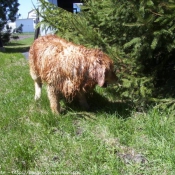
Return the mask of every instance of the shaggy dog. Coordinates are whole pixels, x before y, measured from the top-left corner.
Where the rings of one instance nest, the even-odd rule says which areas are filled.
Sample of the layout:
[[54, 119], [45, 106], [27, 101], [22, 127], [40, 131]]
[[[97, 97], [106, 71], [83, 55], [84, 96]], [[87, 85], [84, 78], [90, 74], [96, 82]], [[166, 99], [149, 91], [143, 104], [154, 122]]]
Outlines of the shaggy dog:
[[106, 85], [106, 83], [111, 83], [116, 82], [117, 78], [113, 71], [113, 61], [105, 54], [101, 51], [96, 49], [90, 49], [80, 45], [76, 45], [72, 43], [58, 37], [54, 35], [50, 35], [42, 37], [35, 40], [29, 51], [29, 58], [30, 72], [31, 76], [34, 81], [35, 85], [35, 100], [38, 100], [40, 98], [41, 94], [42, 83], [45, 82], [47, 86], [48, 97], [50, 101], [50, 107], [54, 113], [60, 113], [59, 94], [61, 93], [70, 101], [76, 96], [79, 100], [81, 106], [88, 110], [89, 107], [85, 97], [85, 93], [93, 89], [97, 84], [102, 87]]

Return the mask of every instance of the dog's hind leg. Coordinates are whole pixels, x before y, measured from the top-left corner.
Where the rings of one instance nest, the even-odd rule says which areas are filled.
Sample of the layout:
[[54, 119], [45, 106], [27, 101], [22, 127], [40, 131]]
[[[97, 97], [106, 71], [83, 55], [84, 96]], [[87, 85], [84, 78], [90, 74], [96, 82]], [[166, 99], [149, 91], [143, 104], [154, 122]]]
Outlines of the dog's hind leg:
[[34, 80], [35, 90], [35, 100], [38, 100], [41, 96], [42, 87], [42, 83], [41, 78], [38, 78]]
[[49, 85], [47, 87], [48, 97], [50, 101], [50, 106], [53, 113], [59, 114], [60, 112], [60, 107], [59, 98], [59, 94], [55, 88], [53, 86]]
[[35, 98], [34, 96], [35, 100], [37, 100], [41, 97], [42, 83], [41, 77], [33, 70], [33, 66], [30, 70], [30, 74], [33, 80], [34, 80], [35, 92]]

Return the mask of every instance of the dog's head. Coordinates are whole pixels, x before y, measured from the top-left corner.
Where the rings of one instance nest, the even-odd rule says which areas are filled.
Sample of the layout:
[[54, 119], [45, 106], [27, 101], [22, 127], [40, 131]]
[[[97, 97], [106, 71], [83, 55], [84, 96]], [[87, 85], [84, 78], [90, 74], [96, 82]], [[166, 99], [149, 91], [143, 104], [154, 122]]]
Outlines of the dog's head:
[[103, 81], [101, 82], [103, 82], [103, 86], [101, 87], [107, 87], [108, 84], [112, 84], [116, 83], [118, 79], [113, 70], [113, 68], [110, 70], [106, 69], [105, 72], [105, 77]]
[[113, 62], [106, 54], [102, 53], [100, 53], [100, 58], [99, 56], [96, 60], [95, 73], [95, 78], [99, 86], [104, 87], [105, 87], [109, 84], [113, 84], [113, 83], [117, 82], [118, 79], [113, 70]]

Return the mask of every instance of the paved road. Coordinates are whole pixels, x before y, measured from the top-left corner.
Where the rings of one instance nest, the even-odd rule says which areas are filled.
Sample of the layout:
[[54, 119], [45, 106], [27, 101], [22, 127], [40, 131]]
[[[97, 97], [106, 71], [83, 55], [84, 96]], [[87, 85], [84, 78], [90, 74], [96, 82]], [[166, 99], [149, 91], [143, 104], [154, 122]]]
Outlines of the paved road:
[[29, 52], [26, 52], [22, 53], [25, 57], [27, 60], [29, 57]]
[[[26, 35], [22, 34], [24, 35], [18, 35], [19, 38], [17, 40], [25, 39], [26, 38], [30, 38], [31, 36], [34, 37], [34, 35], [33, 34], [29, 35]], [[26, 52], [22, 53], [25, 57], [27, 60], [29, 57], [29, 52]], [[12, 37], [11, 40], [14, 40]]]
[[[30, 34], [26, 35], [22, 34], [23, 35], [16, 35], [20, 38], [16, 39], [19, 40], [27, 38], [34, 37], [34, 34]], [[29, 59], [29, 52], [23, 52], [22, 54], [24, 55], [26, 59]], [[11, 38], [11, 40], [16, 40], [12, 38]]]

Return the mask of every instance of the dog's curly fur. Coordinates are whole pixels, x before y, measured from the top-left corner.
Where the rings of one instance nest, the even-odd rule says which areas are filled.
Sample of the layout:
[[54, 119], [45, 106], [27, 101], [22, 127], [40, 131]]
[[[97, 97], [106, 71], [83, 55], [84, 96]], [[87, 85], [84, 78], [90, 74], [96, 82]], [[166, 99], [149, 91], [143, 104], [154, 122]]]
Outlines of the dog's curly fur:
[[39, 99], [41, 95], [42, 82], [46, 82], [48, 86], [48, 95], [52, 111], [58, 113], [60, 112], [59, 97], [59, 93], [61, 93], [69, 100], [73, 99], [76, 95], [79, 99], [80, 103], [83, 107], [87, 108], [89, 107], [86, 101], [84, 94], [94, 88], [97, 84], [102, 87], [106, 82], [110, 83], [118, 80], [113, 71], [113, 61], [105, 54], [101, 51], [97, 49], [90, 49], [80, 45], [76, 45], [63, 39], [62, 39], [55, 35], [49, 35], [47, 36], [41, 37], [35, 40], [29, 51], [29, 58], [30, 72], [31, 76], [35, 83], [35, 100]]

